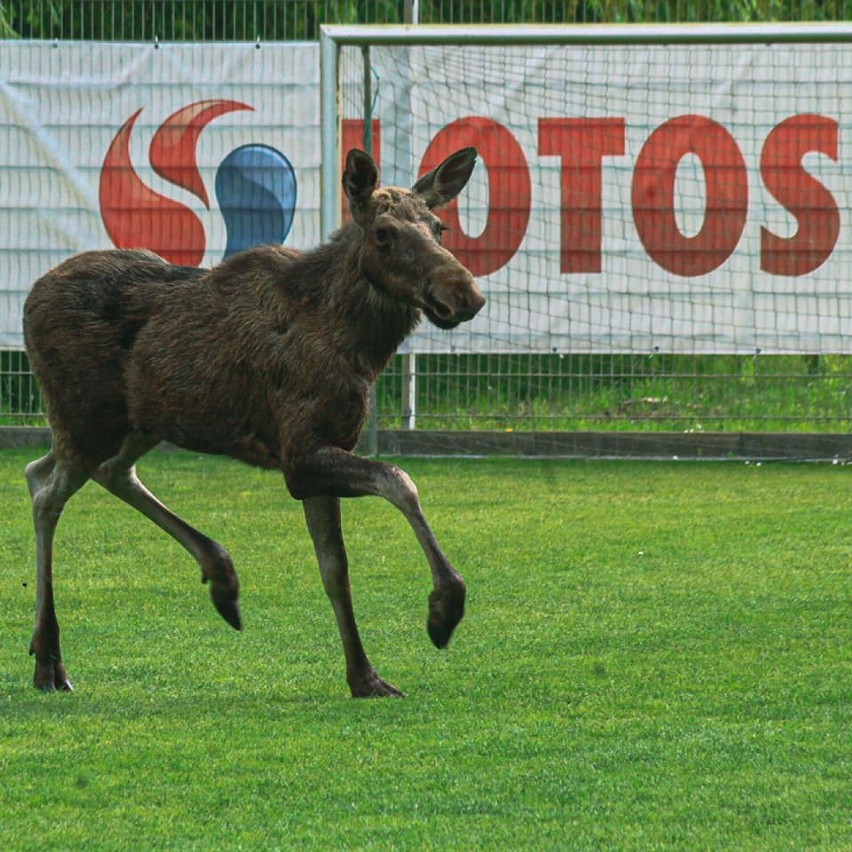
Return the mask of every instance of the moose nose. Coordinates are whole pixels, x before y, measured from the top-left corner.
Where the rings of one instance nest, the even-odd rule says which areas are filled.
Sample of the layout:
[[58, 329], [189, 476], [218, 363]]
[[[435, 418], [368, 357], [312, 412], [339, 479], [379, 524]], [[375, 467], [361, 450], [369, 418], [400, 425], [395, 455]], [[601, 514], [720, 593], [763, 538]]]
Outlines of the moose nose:
[[472, 319], [481, 309], [486, 301], [469, 271], [454, 262], [442, 268], [430, 277], [423, 293], [430, 319], [443, 327], [444, 322], [448, 328]]
[[454, 319], [460, 322], [466, 322], [474, 318], [485, 304], [486, 300], [478, 290], [472, 293], [468, 299], [468, 304], [459, 306], [455, 312]]
[[474, 285], [475, 289], [471, 296], [470, 316], [465, 319], [471, 319], [483, 308], [486, 303], [486, 299], [476, 285]]

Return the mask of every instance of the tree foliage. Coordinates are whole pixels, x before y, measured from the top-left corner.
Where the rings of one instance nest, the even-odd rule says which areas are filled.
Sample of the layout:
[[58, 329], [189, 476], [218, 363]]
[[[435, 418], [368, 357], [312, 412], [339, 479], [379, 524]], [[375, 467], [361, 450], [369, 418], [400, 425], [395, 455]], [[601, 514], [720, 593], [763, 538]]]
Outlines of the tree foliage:
[[[179, 0], [14, 0], [0, 3], [0, 39], [47, 39], [200, 41], [309, 40], [317, 38], [322, 23], [399, 23], [405, 20], [405, 0]], [[422, 0], [418, 10], [421, 23], [624, 23], [823, 21], [840, 21], [852, 18], [852, 0], [660, 0]]]

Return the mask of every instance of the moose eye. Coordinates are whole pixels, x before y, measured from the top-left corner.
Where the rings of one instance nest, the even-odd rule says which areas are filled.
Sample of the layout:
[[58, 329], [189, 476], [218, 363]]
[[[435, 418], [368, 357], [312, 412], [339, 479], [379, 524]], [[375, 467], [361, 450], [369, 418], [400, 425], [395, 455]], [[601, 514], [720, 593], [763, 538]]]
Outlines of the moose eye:
[[380, 245], [386, 245], [392, 240], [392, 232], [390, 228], [384, 227], [376, 228], [375, 235], [376, 242]]
[[433, 225], [432, 229], [436, 240], [441, 243], [443, 233], [450, 229], [440, 221], [436, 221]]

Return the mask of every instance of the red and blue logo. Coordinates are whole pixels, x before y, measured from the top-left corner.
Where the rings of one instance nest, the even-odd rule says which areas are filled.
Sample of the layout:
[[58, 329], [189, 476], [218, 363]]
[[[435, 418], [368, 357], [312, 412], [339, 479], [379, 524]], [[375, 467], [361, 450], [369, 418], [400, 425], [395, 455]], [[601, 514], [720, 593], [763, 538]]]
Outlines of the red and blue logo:
[[[134, 169], [130, 156], [130, 138], [141, 108], [127, 120], [115, 136], [105, 156], [100, 178], [99, 197], [101, 215], [107, 234], [117, 248], [148, 248], [176, 265], [199, 266], [207, 249], [207, 239], [202, 221], [188, 206], [148, 188]], [[266, 243], [283, 243], [292, 225], [296, 202], [296, 181], [294, 169], [285, 155], [271, 147], [261, 144], [246, 144], [228, 153], [218, 167], [215, 180], [216, 201], [224, 221], [227, 237], [224, 257], [251, 246]], [[235, 101], [217, 99], [194, 102], [172, 113], [155, 131], [149, 147], [149, 161], [153, 171], [166, 181], [193, 194], [210, 210], [210, 202], [196, 160], [197, 143], [202, 131], [211, 121], [229, 112], [253, 109], [249, 105]]]

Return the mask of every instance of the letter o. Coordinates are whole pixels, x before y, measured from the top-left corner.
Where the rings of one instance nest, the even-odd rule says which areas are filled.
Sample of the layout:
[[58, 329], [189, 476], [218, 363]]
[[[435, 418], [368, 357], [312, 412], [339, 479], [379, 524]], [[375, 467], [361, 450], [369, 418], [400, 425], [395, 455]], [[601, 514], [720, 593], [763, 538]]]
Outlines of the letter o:
[[[745, 162], [735, 140], [723, 126], [703, 116], [685, 115], [673, 119], [658, 127], [645, 142], [636, 161], [632, 186], [632, 203], [635, 226], [640, 239], [650, 257], [664, 269], [681, 276], [698, 276], [711, 272], [723, 264], [736, 248], [746, 224], [748, 191]], [[679, 231], [674, 214], [674, 187], [678, 164], [687, 153], [697, 155], [704, 169], [706, 192], [705, 218], [701, 229], [694, 237], [686, 237]]]
[[445, 127], [435, 136], [424, 153], [420, 175], [434, 168], [454, 151], [467, 146], [475, 146], [486, 168], [489, 182], [489, 206], [485, 228], [478, 237], [470, 237], [463, 232], [459, 219], [458, 200], [454, 199], [439, 214], [449, 229], [445, 235], [443, 243], [475, 276], [487, 275], [505, 266], [518, 250], [525, 236], [531, 209], [531, 187], [528, 166], [522, 149], [512, 133], [502, 125], [486, 117], [471, 116], [454, 121]]

